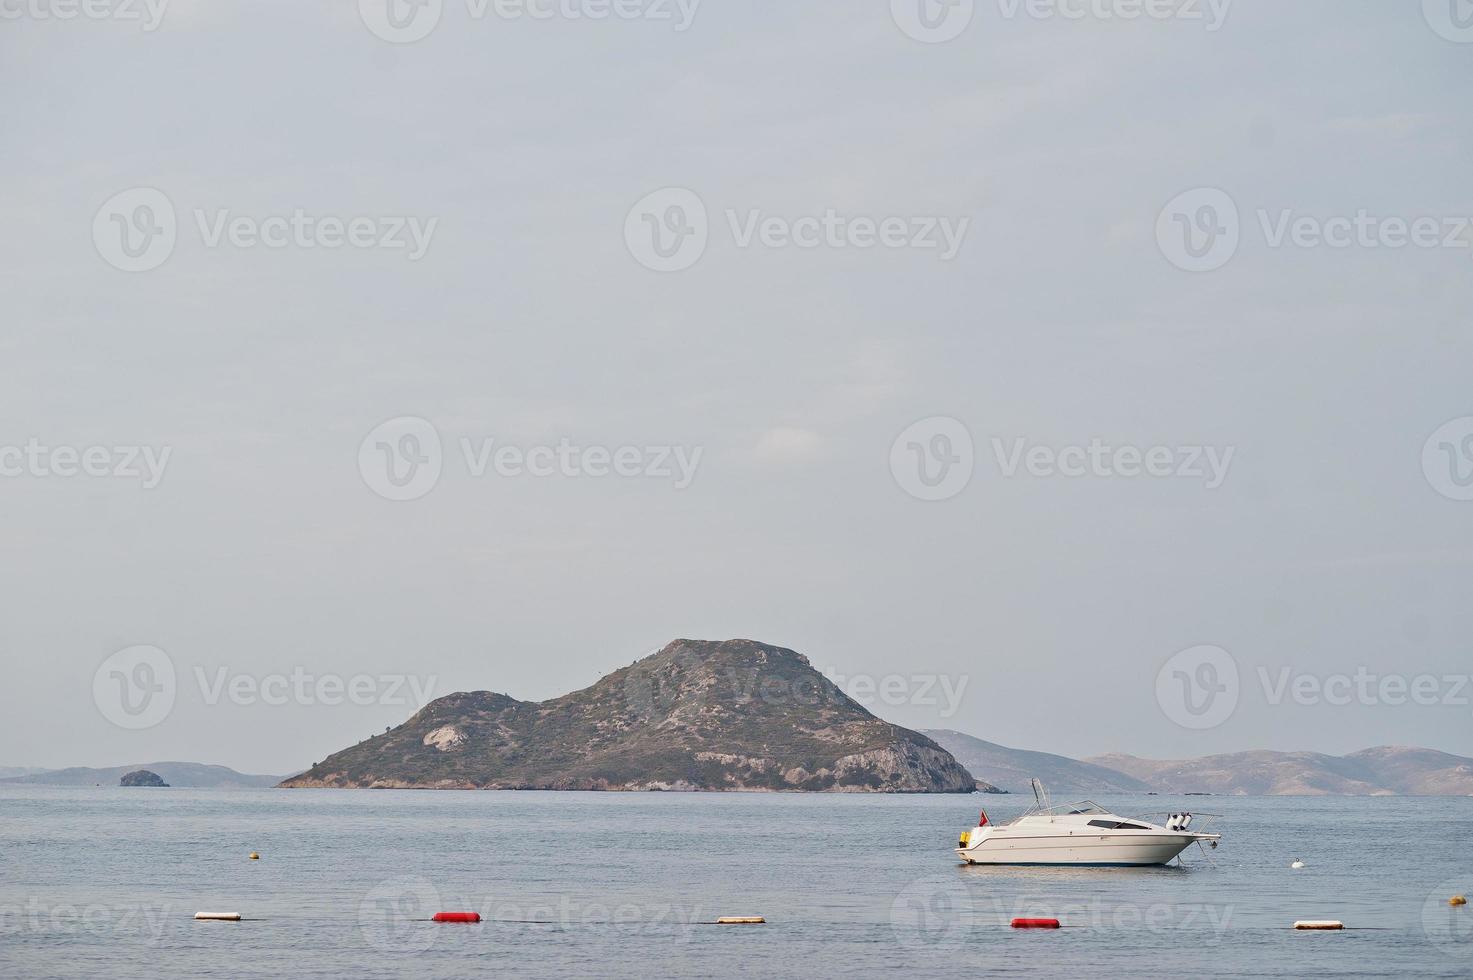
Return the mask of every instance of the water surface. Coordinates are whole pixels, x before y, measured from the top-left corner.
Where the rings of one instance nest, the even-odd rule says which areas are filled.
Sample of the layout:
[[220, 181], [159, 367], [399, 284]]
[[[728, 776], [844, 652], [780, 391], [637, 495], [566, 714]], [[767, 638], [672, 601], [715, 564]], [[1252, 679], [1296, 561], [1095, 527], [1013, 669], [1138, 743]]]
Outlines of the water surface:
[[[1473, 973], [1473, 912], [1444, 904], [1453, 892], [1473, 893], [1473, 799], [1113, 797], [1098, 800], [1118, 813], [1141, 815], [1184, 809], [1219, 811], [1225, 842], [1215, 853], [1187, 852], [1185, 866], [1153, 869], [1022, 869], [961, 867], [948, 850], [982, 805], [1001, 820], [1025, 807], [1020, 797], [292, 791], [8, 787], [0, 790], [0, 975], [72, 977], [479, 977], [499, 969], [539, 976], [855, 976], [892, 970], [941, 978], [998, 975], [1467, 976]], [[1048, 934], [1010, 930], [1006, 922], [1018, 915], [1057, 915], [1068, 928]], [[440, 909], [479, 911], [490, 920], [478, 926], [441, 926], [421, 921]], [[1337, 918], [1358, 929], [1336, 934], [1294, 933], [1288, 925], [1301, 918]], [[706, 926], [719, 915], [764, 914], [766, 926]], [[200, 911], [241, 911], [242, 923], [196, 923]]]

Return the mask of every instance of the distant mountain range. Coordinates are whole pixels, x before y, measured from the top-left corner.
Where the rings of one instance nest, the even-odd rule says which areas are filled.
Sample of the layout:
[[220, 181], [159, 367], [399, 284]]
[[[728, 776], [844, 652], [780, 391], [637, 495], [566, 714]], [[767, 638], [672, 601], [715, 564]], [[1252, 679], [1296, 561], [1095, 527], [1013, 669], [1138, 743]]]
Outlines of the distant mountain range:
[[0, 783], [60, 786], [118, 786], [123, 776], [139, 770], [146, 770], [157, 774], [173, 788], [261, 788], [275, 786], [280, 780], [279, 776], [243, 774], [223, 766], [181, 762], [150, 762], [105, 768], [74, 767], [65, 769], [41, 771], [15, 777], [0, 779]]
[[923, 732], [964, 764], [977, 777], [1010, 792], [1028, 792], [1030, 778], [1037, 776], [1050, 791], [1066, 795], [1100, 793], [1207, 793], [1227, 795], [1473, 795], [1473, 759], [1422, 748], [1378, 747], [1341, 757], [1309, 752], [1251, 751], [1185, 760], [1157, 761], [1121, 754], [1109, 754], [1080, 761], [1046, 753], [1013, 749], [950, 730], [930, 730]]
[[1039, 778], [1050, 791], [1063, 794], [1086, 793], [1143, 793], [1155, 788], [1145, 782], [1121, 771], [1048, 753], [1010, 748], [950, 730], [922, 730], [924, 734], [947, 750], [977, 778], [1010, 793], [1029, 793], [1031, 778]]
[[651, 655], [604, 677], [591, 687], [538, 704], [487, 691], [452, 694], [432, 702], [402, 725], [343, 750], [282, 784], [287, 787], [608, 790], [751, 790], [833, 792], [972, 792], [977, 785], [965, 768], [927, 737], [876, 718], [794, 651], [749, 640], [711, 641], [677, 640]]
[[1341, 756], [1304, 752], [1253, 751], [1174, 761], [1147, 760], [1127, 755], [1107, 755], [1087, 760], [1094, 764], [1126, 773], [1163, 791], [1251, 795], [1473, 795], [1473, 760], [1423, 748], [1383, 746]]

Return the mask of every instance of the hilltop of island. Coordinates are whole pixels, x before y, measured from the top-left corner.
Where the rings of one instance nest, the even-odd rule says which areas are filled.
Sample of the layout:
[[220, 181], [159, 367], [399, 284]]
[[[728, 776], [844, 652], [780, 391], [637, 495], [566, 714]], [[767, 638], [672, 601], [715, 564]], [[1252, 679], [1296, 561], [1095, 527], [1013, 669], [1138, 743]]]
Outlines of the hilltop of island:
[[487, 691], [452, 694], [432, 702], [400, 726], [341, 751], [282, 783], [284, 787], [593, 790], [715, 790], [925, 793], [971, 793], [979, 784], [951, 754], [923, 735], [879, 719], [847, 695], [795, 651], [750, 640], [706, 641], [681, 639], [582, 690], [538, 704]]

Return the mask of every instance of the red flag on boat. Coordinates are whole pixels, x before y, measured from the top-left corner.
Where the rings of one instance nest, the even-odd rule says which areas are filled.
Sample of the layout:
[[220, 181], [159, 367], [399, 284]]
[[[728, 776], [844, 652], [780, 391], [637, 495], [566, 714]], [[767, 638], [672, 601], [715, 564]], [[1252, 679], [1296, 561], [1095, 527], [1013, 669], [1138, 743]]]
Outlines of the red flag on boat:
[[981, 827], [988, 825], [988, 819], [984, 809], [980, 813], [978, 826]]

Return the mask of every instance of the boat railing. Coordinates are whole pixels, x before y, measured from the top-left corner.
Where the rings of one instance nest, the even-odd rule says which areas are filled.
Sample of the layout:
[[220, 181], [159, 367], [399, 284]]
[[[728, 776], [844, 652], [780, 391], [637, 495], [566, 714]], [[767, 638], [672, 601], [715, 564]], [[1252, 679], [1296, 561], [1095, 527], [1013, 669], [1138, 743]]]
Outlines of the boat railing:
[[1155, 813], [1139, 818], [1169, 829], [1192, 833], [1212, 833], [1211, 826], [1223, 815], [1192, 810], [1183, 810], [1169, 813]]

